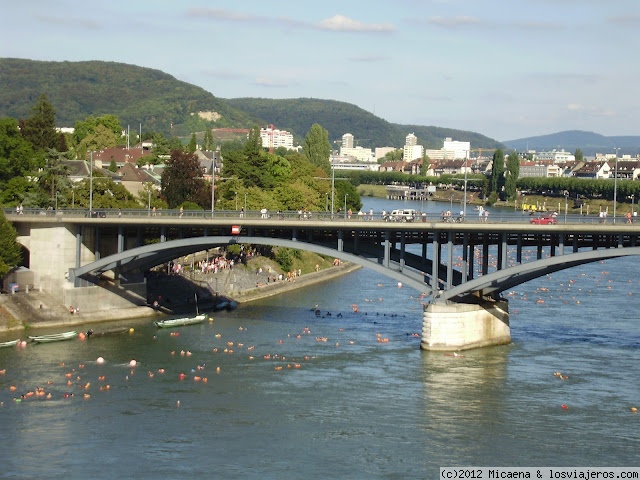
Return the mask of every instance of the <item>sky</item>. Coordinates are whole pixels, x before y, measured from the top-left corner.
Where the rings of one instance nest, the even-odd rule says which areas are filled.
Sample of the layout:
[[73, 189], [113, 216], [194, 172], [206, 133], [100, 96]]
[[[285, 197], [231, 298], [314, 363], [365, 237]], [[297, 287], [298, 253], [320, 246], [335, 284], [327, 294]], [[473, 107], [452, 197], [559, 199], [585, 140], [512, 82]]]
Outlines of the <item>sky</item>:
[[107, 2], [63, 0], [3, 1], [0, 25], [4, 40], [0, 44], [0, 57], [55, 61], [101, 60], [125, 63], [162, 70], [178, 79], [199, 86], [220, 98], [256, 97], [267, 98], [316, 98], [349, 102], [392, 123], [422, 125], [473, 131], [500, 141], [543, 135], [569, 130], [584, 130], [606, 135], [640, 135], [640, 124], [637, 120], [640, 82], [640, 0], [286, 0], [225, 2], [212, 0], [111, 0]]

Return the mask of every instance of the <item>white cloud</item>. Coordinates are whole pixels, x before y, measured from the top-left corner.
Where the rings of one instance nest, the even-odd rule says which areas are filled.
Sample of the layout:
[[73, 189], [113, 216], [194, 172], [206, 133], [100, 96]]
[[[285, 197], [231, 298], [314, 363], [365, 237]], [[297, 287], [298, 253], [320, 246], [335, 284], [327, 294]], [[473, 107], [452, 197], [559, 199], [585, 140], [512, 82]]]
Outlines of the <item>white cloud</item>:
[[289, 86], [287, 82], [279, 81], [270, 78], [264, 77], [259, 77], [255, 79], [254, 84], [257, 86], [272, 88], [285, 88]]
[[323, 20], [316, 25], [321, 30], [348, 32], [366, 32], [389, 33], [395, 31], [395, 27], [391, 24], [368, 24], [355, 20], [349, 18], [342, 15], [336, 15], [328, 19]]
[[469, 16], [444, 17], [440, 16], [437, 16], [435, 17], [431, 17], [428, 21], [428, 23], [439, 26], [444, 27], [455, 27], [473, 25], [477, 25], [481, 23], [481, 22], [478, 18]]

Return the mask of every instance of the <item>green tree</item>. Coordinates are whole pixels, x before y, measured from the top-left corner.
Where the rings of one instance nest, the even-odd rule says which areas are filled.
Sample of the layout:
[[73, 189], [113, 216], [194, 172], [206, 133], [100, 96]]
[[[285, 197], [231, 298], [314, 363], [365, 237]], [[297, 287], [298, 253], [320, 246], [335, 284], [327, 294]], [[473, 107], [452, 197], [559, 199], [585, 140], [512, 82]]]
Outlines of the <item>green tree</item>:
[[212, 132], [210, 128], [207, 128], [205, 132], [203, 141], [202, 150], [205, 151], [213, 151], [215, 147], [215, 143], [213, 137]]
[[194, 154], [188, 153], [183, 150], [174, 150], [163, 171], [161, 178], [161, 191], [163, 196], [166, 200], [169, 208], [175, 208], [188, 201], [194, 202], [204, 208], [207, 204], [208, 196], [199, 161]]
[[39, 183], [42, 189], [50, 193], [51, 205], [56, 204], [56, 195], [68, 186], [69, 167], [62, 162], [66, 157], [66, 152], [59, 152], [54, 149], [49, 149], [46, 159], [46, 167], [40, 172]]
[[489, 185], [489, 194], [493, 193], [498, 195], [502, 190], [503, 185], [504, 187], [504, 172], [505, 170], [504, 153], [501, 149], [496, 149], [493, 155], [493, 159], [492, 168]]
[[506, 168], [505, 189], [506, 197], [513, 200], [516, 196], [516, 186], [517, 180], [519, 176], [520, 160], [519, 155], [515, 150], [508, 155]]
[[17, 176], [24, 176], [35, 167], [35, 163], [33, 145], [22, 136], [18, 127], [18, 123], [15, 119], [7, 118], [2, 118], [0, 121], [0, 187], [6, 182]]
[[581, 149], [577, 148], [575, 151], [574, 155], [575, 159], [576, 162], [580, 162], [583, 161], [584, 157], [583, 153]]
[[17, 242], [17, 232], [11, 223], [7, 221], [4, 213], [0, 209], [0, 276], [4, 276], [20, 264], [22, 257], [21, 247]]
[[58, 148], [60, 145], [60, 134], [56, 131], [55, 122], [55, 110], [52, 104], [48, 100], [46, 95], [42, 94], [38, 99], [31, 112], [31, 116], [23, 121], [21, 125], [21, 130], [22, 134], [36, 149], [43, 150], [51, 148]]
[[303, 153], [311, 163], [323, 169], [327, 175], [331, 173], [330, 153], [331, 155], [331, 146], [328, 135], [328, 131], [318, 124], [313, 124], [305, 137], [303, 148]]
[[195, 153], [195, 152], [197, 149], [197, 143], [196, 134], [194, 133], [193, 132], [189, 143], [187, 147], [187, 151], [190, 153]]

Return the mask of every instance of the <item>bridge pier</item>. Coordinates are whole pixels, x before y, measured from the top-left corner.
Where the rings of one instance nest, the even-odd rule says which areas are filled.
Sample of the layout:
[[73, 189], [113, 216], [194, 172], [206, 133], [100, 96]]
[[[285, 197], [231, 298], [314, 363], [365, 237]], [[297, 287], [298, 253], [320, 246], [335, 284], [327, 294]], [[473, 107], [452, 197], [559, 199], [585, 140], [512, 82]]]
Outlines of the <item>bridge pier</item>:
[[423, 315], [423, 324], [421, 340], [421, 350], [443, 351], [464, 350], [482, 347], [506, 344], [511, 343], [509, 320], [508, 300], [499, 301], [482, 301], [476, 304], [447, 302], [441, 304], [436, 302], [426, 306]]

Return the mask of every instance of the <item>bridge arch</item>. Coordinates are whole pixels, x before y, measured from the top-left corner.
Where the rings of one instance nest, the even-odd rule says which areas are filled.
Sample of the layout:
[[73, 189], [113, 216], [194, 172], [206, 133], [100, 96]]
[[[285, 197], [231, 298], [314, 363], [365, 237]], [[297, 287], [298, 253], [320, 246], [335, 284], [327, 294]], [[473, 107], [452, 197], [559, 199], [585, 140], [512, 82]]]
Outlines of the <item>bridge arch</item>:
[[223, 236], [211, 236], [180, 239], [146, 245], [110, 255], [75, 269], [71, 273], [69, 279], [77, 285], [82, 278], [90, 278], [111, 270], [116, 270], [123, 272], [137, 269], [144, 270], [167, 262], [175, 258], [218, 246], [237, 244], [245, 244], [275, 246], [297, 249], [301, 249], [350, 262], [373, 270], [413, 288], [422, 293], [430, 295], [432, 291], [430, 286], [422, 281], [401, 271], [387, 268], [374, 261], [364, 257], [327, 247], [304, 241], [255, 236], [249, 237]]
[[435, 301], [463, 301], [471, 295], [489, 296], [496, 297], [502, 292], [515, 286], [548, 274], [580, 265], [607, 259], [633, 255], [640, 255], [640, 247], [627, 247], [621, 248], [598, 250], [592, 250], [557, 256], [519, 265], [487, 274], [442, 292], [438, 292], [435, 296]]
[[277, 246], [305, 250], [351, 262], [373, 270], [413, 288], [426, 295], [433, 295], [435, 302], [466, 302], [472, 297], [489, 297], [498, 298], [499, 294], [518, 285], [554, 272], [597, 261], [631, 255], [640, 255], [640, 247], [612, 248], [601, 250], [592, 250], [556, 256], [518, 265], [489, 273], [442, 291], [435, 292], [427, 282], [424, 273], [400, 268], [396, 261], [397, 269], [390, 269], [367, 257], [304, 241], [255, 236], [240, 237], [234, 236], [213, 236], [180, 239], [146, 245], [108, 256], [74, 270], [69, 278], [78, 284], [77, 279], [90, 278], [110, 270], [124, 272], [137, 269], [144, 270], [179, 257], [218, 246], [247, 243], [256, 245]]

